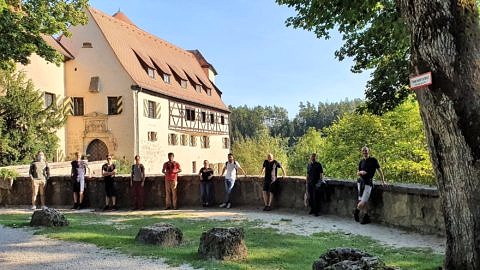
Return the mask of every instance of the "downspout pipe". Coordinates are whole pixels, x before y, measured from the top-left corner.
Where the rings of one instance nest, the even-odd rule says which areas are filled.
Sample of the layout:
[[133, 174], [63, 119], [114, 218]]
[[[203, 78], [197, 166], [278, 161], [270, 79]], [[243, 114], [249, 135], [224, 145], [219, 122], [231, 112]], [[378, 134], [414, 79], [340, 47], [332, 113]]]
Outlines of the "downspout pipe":
[[135, 118], [134, 116], [135, 126], [134, 136], [135, 146], [135, 155], [140, 155], [139, 150], [139, 104], [138, 99], [139, 101], [138, 94], [144, 89], [138, 85], [131, 85], [131, 90], [135, 91]]

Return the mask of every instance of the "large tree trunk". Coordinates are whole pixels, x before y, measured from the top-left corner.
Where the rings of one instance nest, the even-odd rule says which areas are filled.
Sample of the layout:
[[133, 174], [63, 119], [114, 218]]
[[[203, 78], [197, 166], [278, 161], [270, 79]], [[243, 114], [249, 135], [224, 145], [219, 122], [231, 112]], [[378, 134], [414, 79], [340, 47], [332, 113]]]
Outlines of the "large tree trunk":
[[443, 208], [447, 240], [445, 269], [480, 269], [480, 49], [480, 30], [476, 0], [395, 0], [410, 30], [413, 73], [417, 74], [432, 71], [433, 84], [427, 89], [416, 90], [429, 147]]

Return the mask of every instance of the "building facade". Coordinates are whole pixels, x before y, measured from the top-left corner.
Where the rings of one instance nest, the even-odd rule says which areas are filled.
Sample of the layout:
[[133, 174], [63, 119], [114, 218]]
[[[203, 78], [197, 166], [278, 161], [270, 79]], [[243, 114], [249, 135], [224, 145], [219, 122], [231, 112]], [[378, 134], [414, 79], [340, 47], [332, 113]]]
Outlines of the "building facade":
[[[183, 173], [197, 173], [206, 158], [212, 163], [224, 163], [230, 147], [229, 136], [229, 112], [221, 97], [221, 92], [215, 85], [216, 71], [197, 50], [187, 51], [142, 30], [132, 23], [123, 13], [118, 12], [112, 16], [91, 8], [86, 11], [89, 21], [86, 25], [71, 27], [72, 36], [68, 38], [63, 36], [56, 40], [62, 49], [69, 55], [63, 65], [55, 70], [56, 87], [45, 87], [38, 85], [38, 79], [31, 77], [38, 88], [45, 89], [54, 89], [57, 99], [61, 98], [69, 115], [65, 126], [58, 134], [62, 142], [60, 159], [71, 159], [76, 151], [87, 154], [89, 161], [104, 160], [107, 153], [113, 154], [116, 159], [125, 159], [131, 163], [136, 154], [140, 155], [148, 173], [160, 173], [163, 162], [167, 160], [167, 153], [171, 152], [175, 153], [175, 159], [181, 164]], [[33, 60], [28, 69], [43, 69], [34, 65]], [[35, 71], [27, 70], [27, 74], [35, 74]]]

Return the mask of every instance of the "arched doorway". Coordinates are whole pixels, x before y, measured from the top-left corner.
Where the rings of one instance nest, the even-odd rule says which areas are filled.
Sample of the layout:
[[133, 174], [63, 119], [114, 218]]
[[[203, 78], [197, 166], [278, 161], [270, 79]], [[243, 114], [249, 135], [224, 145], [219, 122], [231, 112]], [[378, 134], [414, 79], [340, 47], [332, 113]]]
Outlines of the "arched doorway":
[[89, 161], [92, 161], [105, 160], [108, 153], [108, 149], [106, 144], [102, 141], [98, 139], [94, 139], [88, 146], [86, 152]]

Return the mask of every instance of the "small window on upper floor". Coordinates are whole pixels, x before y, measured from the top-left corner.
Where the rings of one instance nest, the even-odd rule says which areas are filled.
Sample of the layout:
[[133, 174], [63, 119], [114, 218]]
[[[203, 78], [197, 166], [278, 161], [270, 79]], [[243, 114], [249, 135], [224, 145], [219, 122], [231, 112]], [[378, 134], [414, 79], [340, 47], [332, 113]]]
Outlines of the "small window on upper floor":
[[157, 141], [157, 132], [150, 131], [149, 133], [148, 131], [148, 141]]
[[207, 95], [211, 96], [212, 94], [212, 93], [210, 88], [206, 88], [206, 91]]
[[84, 102], [83, 97], [74, 97], [72, 98], [73, 104], [73, 115], [76, 116], [80, 116], [84, 115]]
[[196, 83], [195, 88], [198, 93], [201, 93], [202, 89], [202, 85], [198, 84], [197, 85]]
[[180, 142], [182, 146], [187, 146], [189, 143], [188, 135], [184, 134], [182, 134], [180, 138]]
[[83, 42], [82, 47], [83, 48], [93, 48], [92, 43], [90, 42]]
[[162, 76], [163, 81], [168, 84], [170, 84], [170, 75], [165, 73], [163, 73]]
[[222, 139], [223, 144], [223, 148], [226, 149], [230, 148], [229, 147], [229, 139], [230, 138], [226, 137]]
[[195, 147], [197, 144], [196, 136], [194, 135], [190, 135], [190, 146]]
[[155, 78], [155, 70], [149, 67], [145, 68], [147, 69], [147, 73], [149, 77], [154, 78]]
[[186, 109], [185, 112], [185, 116], [186, 120], [191, 121], [195, 121], [195, 109]]
[[123, 110], [123, 104], [122, 97], [120, 96], [118, 97], [108, 97], [108, 115], [116, 115], [120, 114]]
[[148, 118], [156, 118], [156, 103], [152, 101], [149, 100], [148, 103]]
[[178, 138], [177, 134], [171, 133], [168, 136], [168, 144], [171, 145], [178, 145]]
[[204, 124], [206, 121], [206, 112], [201, 112], [201, 119]]
[[225, 123], [225, 119], [223, 115], [221, 117], [221, 121], [220, 121], [223, 126]]
[[210, 115], [210, 123], [213, 124], [215, 123], [215, 116], [212, 112]]
[[51, 106], [55, 103], [55, 94], [47, 92], [45, 92], [44, 95], [44, 100], [45, 108], [47, 108]]
[[181, 79], [180, 82], [181, 87], [186, 89], [188, 84], [187, 80], [185, 80]]

